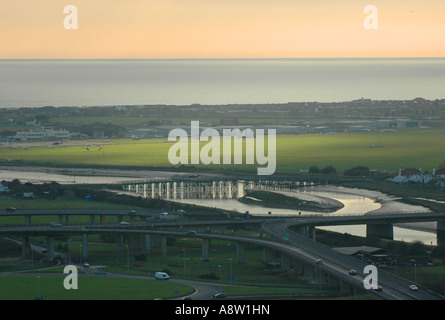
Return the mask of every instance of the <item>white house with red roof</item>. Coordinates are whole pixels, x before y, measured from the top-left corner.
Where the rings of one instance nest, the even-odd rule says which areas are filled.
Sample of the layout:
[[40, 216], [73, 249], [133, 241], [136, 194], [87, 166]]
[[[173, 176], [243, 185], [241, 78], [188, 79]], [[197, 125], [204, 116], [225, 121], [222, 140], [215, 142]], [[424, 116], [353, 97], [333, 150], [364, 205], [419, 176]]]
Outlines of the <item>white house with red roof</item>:
[[1, 183], [0, 184], [0, 192], [9, 192], [9, 188], [8, 186]]

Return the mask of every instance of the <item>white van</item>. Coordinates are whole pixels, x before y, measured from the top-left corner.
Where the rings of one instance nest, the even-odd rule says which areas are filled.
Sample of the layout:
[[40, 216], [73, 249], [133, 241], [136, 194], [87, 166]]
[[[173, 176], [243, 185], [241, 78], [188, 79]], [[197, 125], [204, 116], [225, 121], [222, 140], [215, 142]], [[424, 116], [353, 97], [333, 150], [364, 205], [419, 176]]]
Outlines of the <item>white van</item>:
[[156, 272], [155, 274], [155, 278], [158, 280], [169, 280], [169, 275], [167, 273], [163, 272]]

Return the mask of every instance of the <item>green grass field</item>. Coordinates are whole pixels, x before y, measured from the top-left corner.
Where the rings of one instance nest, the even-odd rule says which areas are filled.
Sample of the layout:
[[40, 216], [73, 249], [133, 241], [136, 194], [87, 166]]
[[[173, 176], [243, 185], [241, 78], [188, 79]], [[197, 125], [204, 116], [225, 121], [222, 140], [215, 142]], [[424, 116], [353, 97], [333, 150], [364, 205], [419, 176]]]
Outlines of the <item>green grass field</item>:
[[113, 278], [97, 276], [92, 277], [78, 275], [78, 290], [66, 290], [63, 285], [65, 275], [52, 275], [42, 274], [38, 280], [36, 275], [10, 276], [0, 276], [0, 300], [32, 300], [38, 296], [37, 289], [39, 293], [46, 300], [152, 300], [158, 298], [164, 299], [183, 296], [193, 293], [194, 289], [188, 286], [178, 284], [166, 281], [152, 281], [141, 279], [135, 279]]
[[[345, 133], [330, 135], [311, 134], [307, 135], [277, 135], [277, 171], [294, 171], [306, 169], [313, 165], [323, 168], [332, 165], [339, 171], [361, 165], [377, 170], [396, 172], [400, 168], [423, 168], [430, 171], [442, 164], [445, 158], [445, 149], [443, 145], [445, 134], [445, 128], [421, 128], [382, 133], [373, 132]], [[112, 140], [99, 151], [99, 147], [91, 146], [88, 151], [86, 146], [72, 146], [63, 148], [33, 147], [29, 149], [10, 149], [6, 147], [0, 148], [0, 159], [6, 160], [10, 159], [28, 161], [43, 164], [126, 166], [167, 167], [172, 167], [168, 160], [168, 152], [173, 143], [169, 143], [166, 139], [152, 139], [150, 140]], [[259, 165], [220, 165], [207, 166], [213, 169], [230, 168], [255, 170]], [[370, 148], [371, 145], [384, 146], [380, 148]], [[199, 167], [205, 167], [202, 163]]]

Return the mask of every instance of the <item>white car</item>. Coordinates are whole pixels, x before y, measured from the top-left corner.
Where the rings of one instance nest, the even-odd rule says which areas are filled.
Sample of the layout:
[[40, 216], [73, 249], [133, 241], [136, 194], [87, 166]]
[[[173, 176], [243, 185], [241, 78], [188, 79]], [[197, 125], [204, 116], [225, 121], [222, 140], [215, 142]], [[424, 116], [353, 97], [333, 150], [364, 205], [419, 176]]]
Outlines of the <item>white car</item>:
[[88, 268], [89, 267], [91, 266], [87, 263], [84, 263], [84, 267]]
[[409, 288], [411, 291], [418, 291], [418, 287], [415, 285], [410, 285]]
[[130, 223], [126, 221], [123, 221], [119, 223], [121, 224], [119, 225], [128, 226], [130, 225]]

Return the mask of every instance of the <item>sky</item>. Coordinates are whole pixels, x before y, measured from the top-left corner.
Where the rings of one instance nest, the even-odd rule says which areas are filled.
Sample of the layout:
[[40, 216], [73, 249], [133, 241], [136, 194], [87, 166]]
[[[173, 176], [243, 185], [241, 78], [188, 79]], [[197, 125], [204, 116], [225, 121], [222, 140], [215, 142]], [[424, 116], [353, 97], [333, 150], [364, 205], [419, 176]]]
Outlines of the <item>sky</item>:
[[[0, 4], [0, 59], [131, 59], [248, 58], [338, 58], [383, 57], [445, 57], [445, 0], [335, 0], [156, 0], [93, 0], [33, 0], [11, 1], [2, 0]], [[78, 29], [68, 31], [64, 26], [64, 19], [69, 15], [63, 12], [66, 5], [75, 5], [78, 11]], [[368, 14], [363, 13], [367, 5], [376, 6], [378, 17], [378, 29], [367, 30], [363, 23]]]

